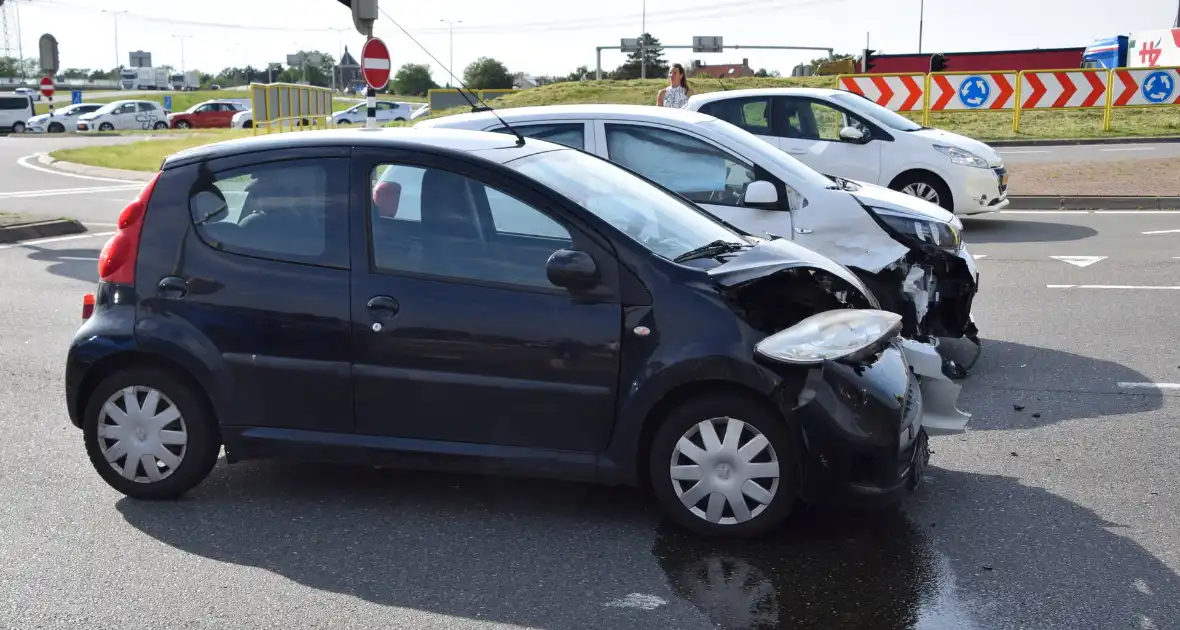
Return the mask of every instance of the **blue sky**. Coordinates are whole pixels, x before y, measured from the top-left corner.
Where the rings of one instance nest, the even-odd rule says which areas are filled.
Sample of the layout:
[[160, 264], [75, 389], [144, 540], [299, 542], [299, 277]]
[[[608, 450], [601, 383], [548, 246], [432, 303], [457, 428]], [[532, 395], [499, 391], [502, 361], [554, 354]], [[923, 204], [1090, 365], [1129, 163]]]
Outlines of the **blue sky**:
[[[118, 60], [125, 64], [129, 50], [149, 50], [155, 63], [180, 67], [182, 41], [186, 68], [214, 72], [228, 65], [264, 65], [300, 48], [317, 48], [337, 55], [345, 44], [356, 54], [363, 40], [353, 29], [348, 9], [335, 0], [8, 0], [12, 55], [17, 54], [16, 17], [19, 13], [20, 39], [26, 57], [35, 57], [38, 37], [48, 31], [58, 38], [62, 67], [113, 67], [116, 59], [114, 24], [118, 22]], [[505, 62], [511, 70], [540, 74], [567, 73], [583, 63], [594, 69], [595, 46], [612, 45], [640, 33], [644, 0], [506, 0], [498, 3], [481, 0], [382, 1], [382, 7], [445, 65], [449, 58], [447, 26], [440, 20], [462, 20], [454, 28], [454, 64], [458, 71], [477, 57], [488, 54]], [[918, 48], [919, 0], [646, 0], [647, 30], [667, 44], [690, 44], [694, 35], [721, 35], [727, 44], [820, 46], [854, 54], [864, 47], [867, 32], [872, 47], [884, 53], [916, 52]], [[923, 52], [1084, 46], [1092, 39], [1137, 30], [1171, 27], [1177, 11], [1177, 0], [1132, 0], [1125, 2], [1099, 2], [1092, 0], [926, 0]], [[708, 63], [737, 63], [747, 56], [752, 66], [789, 71], [793, 65], [817, 55], [804, 52], [729, 50], [722, 54], [694, 55], [688, 50], [668, 50], [667, 58], [684, 63], [697, 57]], [[430, 63], [439, 83], [446, 83], [442, 68], [383, 17], [376, 31], [391, 47], [395, 67], [406, 62]], [[603, 51], [603, 68], [613, 68], [623, 60], [618, 51]]]

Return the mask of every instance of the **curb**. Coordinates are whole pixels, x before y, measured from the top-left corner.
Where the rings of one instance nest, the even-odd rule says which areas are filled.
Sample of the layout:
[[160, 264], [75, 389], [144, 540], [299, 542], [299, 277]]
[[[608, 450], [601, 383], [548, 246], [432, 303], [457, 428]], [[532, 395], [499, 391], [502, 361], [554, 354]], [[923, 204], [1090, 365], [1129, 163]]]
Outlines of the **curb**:
[[95, 177], [126, 180], [130, 183], [150, 181], [155, 173], [91, 166], [55, 159], [46, 153], [37, 155], [36, 162], [42, 166], [67, 173], [71, 173]]
[[1180, 197], [1174, 196], [1009, 196], [1010, 204], [1008, 209], [1031, 210], [1173, 210], [1180, 211]]
[[74, 219], [51, 219], [53, 220], [37, 221], [0, 226], [0, 244], [16, 243], [22, 241], [43, 238], [84, 233], [88, 231], [84, 225]]
[[1016, 140], [1004, 140], [982, 141], [990, 146], [997, 147], [1054, 146], [1096, 145], [1117, 144], [1147, 144], [1170, 143], [1180, 143], [1180, 137], [1173, 136], [1171, 137], [1136, 137], [1114, 138], [1068, 139], [1038, 139]]

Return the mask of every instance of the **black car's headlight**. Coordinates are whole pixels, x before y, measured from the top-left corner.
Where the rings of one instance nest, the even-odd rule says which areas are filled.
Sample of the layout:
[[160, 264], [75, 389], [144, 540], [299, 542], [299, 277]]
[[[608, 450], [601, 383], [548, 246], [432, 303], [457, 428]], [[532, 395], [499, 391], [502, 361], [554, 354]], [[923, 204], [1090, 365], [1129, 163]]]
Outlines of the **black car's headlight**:
[[961, 243], [961, 231], [952, 225], [936, 221], [921, 219], [888, 211], [880, 208], [873, 208], [876, 215], [885, 223], [906, 237], [915, 239], [920, 242], [932, 245], [946, 251], [954, 253], [959, 250]]

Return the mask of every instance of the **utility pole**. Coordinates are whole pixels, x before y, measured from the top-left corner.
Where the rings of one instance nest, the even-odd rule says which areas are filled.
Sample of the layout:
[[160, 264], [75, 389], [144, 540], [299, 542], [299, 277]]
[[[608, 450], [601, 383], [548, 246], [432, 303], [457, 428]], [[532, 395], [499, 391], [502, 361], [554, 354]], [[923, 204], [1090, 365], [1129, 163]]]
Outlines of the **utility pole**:
[[923, 37], [924, 19], [924, 0], [920, 0], [920, 11], [919, 30], [918, 53], [921, 54], [922, 52]]
[[181, 60], [181, 67], [180, 69], [181, 73], [185, 73], [185, 55], [184, 40], [193, 37], [186, 35], [177, 35], [173, 34], [172, 37], [180, 40]]
[[448, 87], [453, 87], [454, 76], [453, 43], [453, 25], [462, 23], [462, 20], [451, 20], [441, 19], [440, 22], [447, 24], [449, 32], [449, 63], [448, 72], [449, 78], [448, 83]]
[[118, 70], [121, 66], [119, 54], [118, 35], [118, 14], [127, 13], [126, 10], [104, 10], [102, 12], [111, 14], [114, 20], [114, 40], [116, 60], [115, 70]]
[[646, 0], [643, 0], [642, 4], [641, 21], [640, 53], [641, 79], [646, 79], [646, 60], [645, 53], [646, 31]]

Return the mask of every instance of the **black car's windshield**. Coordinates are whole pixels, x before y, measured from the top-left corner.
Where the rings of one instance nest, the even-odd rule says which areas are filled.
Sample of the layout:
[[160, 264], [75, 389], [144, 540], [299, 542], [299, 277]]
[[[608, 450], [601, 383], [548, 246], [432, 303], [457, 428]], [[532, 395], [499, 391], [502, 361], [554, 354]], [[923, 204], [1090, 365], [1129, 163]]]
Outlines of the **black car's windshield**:
[[862, 96], [849, 92], [838, 92], [831, 95], [831, 99], [857, 112], [870, 116], [886, 126], [898, 131], [916, 131], [922, 129], [922, 126], [905, 117]]
[[[749, 240], [710, 217], [696, 207], [669, 194], [619, 166], [576, 150], [563, 149], [535, 154], [510, 161], [507, 166], [559, 192], [664, 258], [674, 260], [686, 253], [717, 242], [747, 245]], [[711, 248], [720, 254], [733, 248]]]

